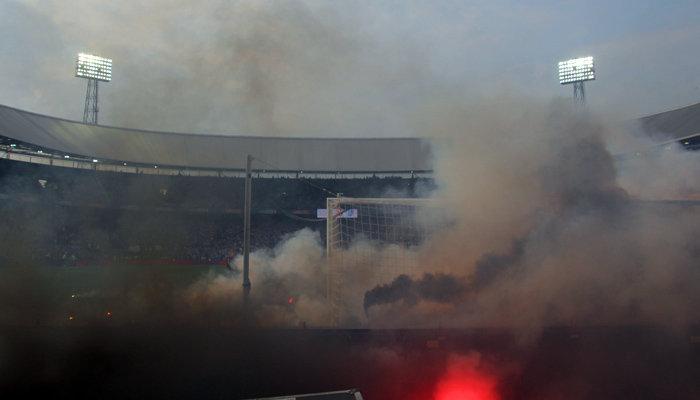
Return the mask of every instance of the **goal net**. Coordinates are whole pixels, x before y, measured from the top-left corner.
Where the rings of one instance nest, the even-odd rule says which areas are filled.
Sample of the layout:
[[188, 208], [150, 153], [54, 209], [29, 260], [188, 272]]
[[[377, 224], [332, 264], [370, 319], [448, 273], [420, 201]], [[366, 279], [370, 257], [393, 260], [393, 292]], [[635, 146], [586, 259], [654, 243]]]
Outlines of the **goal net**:
[[327, 292], [331, 314], [331, 326], [347, 325], [362, 316], [362, 298], [369, 285], [389, 283], [398, 276], [403, 274], [411, 276], [422, 274], [419, 251], [439, 231], [445, 228], [447, 220], [443, 207], [438, 207], [433, 199], [393, 199], [347, 198], [327, 198]]

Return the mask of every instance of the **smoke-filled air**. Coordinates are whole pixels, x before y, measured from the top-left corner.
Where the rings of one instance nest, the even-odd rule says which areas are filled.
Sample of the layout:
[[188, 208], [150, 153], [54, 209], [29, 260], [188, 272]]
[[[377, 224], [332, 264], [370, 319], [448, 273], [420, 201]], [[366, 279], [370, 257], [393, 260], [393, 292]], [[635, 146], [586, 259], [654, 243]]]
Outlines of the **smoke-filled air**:
[[[140, 130], [218, 135], [347, 138], [422, 138], [431, 151], [432, 172], [419, 171], [410, 191], [392, 187], [374, 197], [426, 199], [437, 218], [424, 222], [425, 237], [392, 241], [358, 233], [333, 250], [343, 266], [327, 255], [330, 237], [315, 217], [294, 234], [275, 235], [281, 213], [255, 216], [267, 219], [275, 243], [257, 246], [249, 256], [250, 294], [244, 303], [244, 249], [219, 240], [243, 237], [241, 217], [221, 213], [243, 197], [230, 177], [166, 176], [102, 171], [102, 157], [93, 169], [80, 170], [8, 160], [4, 169], [0, 253], [20, 266], [3, 268], [0, 283], [0, 392], [9, 387], [11, 399], [41, 389], [74, 397], [207, 398], [245, 398], [366, 387], [380, 399], [622, 399], [648, 391], [650, 398], [697, 398], [697, 363], [674, 338], [645, 353], [658, 338], [594, 334], [574, 344], [566, 334], [538, 342], [551, 327], [663, 326], [676, 333], [700, 320], [700, 206], [673, 201], [700, 197], [700, 158], [663, 135], [628, 122], [634, 118], [697, 101], [698, 26], [691, 2], [650, 2], [631, 8], [623, 1], [588, 7], [517, 2], [406, 2], [281, 0], [117, 1], [11, 0], [0, 7], [0, 105], [76, 121], [82, 116], [86, 82], [74, 78], [75, 56], [84, 51], [113, 59], [113, 81], [100, 85], [101, 125]], [[183, 259], [205, 263], [209, 254], [189, 252], [187, 239], [203, 237], [229, 253], [228, 266], [174, 271], [177, 266], [131, 264], [131, 236], [172, 243]], [[600, 61], [585, 104], [571, 99], [571, 88], [556, 83], [556, 61], [594, 50]], [[117, 236], [120, 256], [82, 269], [65, 257], [47, 268], [39, 244], [54, 243], [59, 231], [67, 247], [106, 246]], [[254, 178], [251, 191], [269, 199], [276, 212], [300, 199], [309, 212], [329, 196], [325, 187], [312, 200], [274, 191]], [[392, 328], [428, 328], [431, 337], [392, 332]], [[451, 328], [487, 328], [483, 336], [467, 334]], [[210, 194], [224, 200], [210, 204], [196, 200]], [[666, 389], [695, 396], [662, 397]], [[594, 23], [571, 27], [575, 16]], [[7, 122], [33, 129], [32, 120]], [[285, 188], [309, 183], [288, 178]], [[659, 10], [669, 11], [651, 22], [645, 19]], [[63, 201], [62, 189], [81, 201]], [[89, 283], [75, 293], [56, 292]], [[361, 184], [346, 172], [338, 179]], [[125, 202], [140, 198], [151, 208]], [[612, 376], [625, 386], [615, 393]], [[380, 333], [369, 340], [362, 328]], [[517, 338], [499, 336], [502, 327]], [[651, 382], [662, 371], [668, 379]]]
[[[672, 146], [640, 156], [613, 154], [608, 143], [625, 142], [630, 149], [643, 149], [648, 145], [635, 129], [617, 127], [560, 99], [546, 104], [505, 96], [485, 98], [478, 101], [461, 101], [453, 96], [431, 99], [416, 122], [432, 140], [438, 190], [428, 193], [451, 220], [421, 245], [402, 250], [418, 261], [414, 268], [386, 270], [386, 258], [394, 257], [396, 246], [359, 238], [342, 251], [368, 253], [372, 256], [344, 266], [345, 323], [355, 327], [409, 328], [424, 327], [511, 327], [536, 332], [544, 327], [643, 324], [684, 325], [697, 321], [700, 275], [697, 266], [700, 251], [693, 239], [698, 231], [698, 216], [692, 207], [657, 201], [688, 198], [700, 190], [690, 177], [700, 168], [696, 158]], [[328, 320], [325, 252], [319, 233], [307, 228], [290, 237], [273, 250], [257, 251], [251, 257], [252, 303], [258, 323], [290, 325], [326, 325]], [[191, 296], [218, 296], [226, 289], [240, 293], [240, 276], [204, 280], [191, 288]], [[293, 306], [283, 308], [286, 299], [293, 299]]]
[[[655, 2], [631, 10], [625, 3], [609, 3], [604, 9], [573, 4], [521, 4], [508, 1], [482, 2], [422, 1], [382, 2], [355, 0], [339, 3], [309, 0], [206, 0], [198, 1], [124, 0], [117, 4], [109, 1], [9, 0], [0, 5], [1, 48], [7, 56], [0, 63], [4, 89], [0, 95], [0, 104], [67, 119], [81, 120], [85, 96], [85, 81], [74, 77], [75, 59], [80, 51], [113, 59], [113, 81], [100, 86], [100, 123], [104, 125], [171, 132], [252, 136], [374, 137], [423, 136], [411, 120], [425, 105], [424, 98], [439, 89], [459, 90], [471, 97], [500, 90], [526, 93], [540, 100], [571, 94], [570, 87], [557, 85], [556, 62], [583, 54], [595, 55], [600, 61], [600, 80], [587, 88], [592, 110], [618, 110], [625, 120], [697, 101], [697, 53], [686, 50], [694, 47], [699, 29], [689, 15], [694, 15], [691, 4]], [[573, 15], [594, 23], [568, 35]], [[666, 16], [648, 23], [629, 23], [658, 14]]]
[[[560, 99], [545, 104], [504, 96], [461, 103], [451, 96], [449, 106], [434, 98], [417, 121], [434, 142], [434, 159], [438, 189], [428, 193], [448, 218], [442, 229], [419, 245], [401, 248], [400, 244], [382, 243], [359, 236], [341, 251], [356, 262], [344, 263], [343, 328], [448, 328], [505, 329], [516, 333], [516, 345], [498, 350], [446, 351], [447, 358], [432, 366], [428, 354], [412, 360], [412, 352], [375, 344], [359, 352], [384, 366], [380, 374], [400, 374], [385, 381], [385, 390], [417, 397], [391, 385], [413, 372], [435, 367], [435, 376], [419, 378], [404, 390], [415, 390], [422, 383], [430, 386], [419, 393], [430, 393], [435, 400], [468, 398], [481, 399], [522, 398], [520, 392], [509, 393], [530, 370], [543, 370], [543, 362], [534, 356], [544, 332], [552, 327], [661, 326], [677, 333], [698, 320], [699, 250], [694, 240], [700, 225], [695, 207], [657, 201], [691, 197], [700, 190], [685, 173], [698, 170], [698, 162], [684, 150], [670, 146], [650, 152], [621, 155], [611, 152], [611, 143], [627, 142], [630, 148], [645, 149], [648, 143], [638, 137], [639, 129], [619, 128]], [[277, 248], [251, 254], [251, 316], [254, 323], [264, 326], [326, 326], [332, 313], [327, 302], [327, 268], [324, 247], [317, 231], [308, 228], [288, 237]], [[569, 381], [553, 383], [546, 377], [540, 393], [554, 399], [587, 398], [599, 388], [587, 386], [587, 382], [605, 382], [615, 371], [600, 372], [597, 362], [606, 363], [605, 359], [591, 362], [595, 373], [575, 364]], [[186, 291], [190, 304], [236, 303], [242, 293], [240, 275], [206, 276]], [[628, 346], [615, 353], [613, 344], [602, 350], [623, 371], [632, 363]], [[676, 358], [674, 345], [665, 344], [658, 347], [667, 368], [688, 368]], [[414, 267], [404, 270], [386, 267], [396, 262], [397, 251], [416, 261]], [[653, 368], [641, 354], [640, 365], [630, 376], [654, 376]], [[681, 384], [668, 392], [690, 393], [693, 389]], [[584, 365], [591, 356], [571, 356]], [[665, 386], [651, 379], [653, 389]], [[350, 253], [370, 254], [356, 259]]]
[[[382, 282], [364, 295], [369, 323], [420, 326], [504, 326], [538, 329], [544, 326], [638, 324], [650, 323], [687, 324], [697, 320], [698, 248], [694, 240], [699, 221], [695, 208], [659, 203], [654, 200], [685, 199], [700, 189], [688, 175], [698, 172], [698, 161], [673, 145], [637, 156], [634, 149], [643, 149], [646, 142], [634, 139], [639, 130], [627, 128], [623, 130], [560, 100], [546, 104], [505, 97], [485, 98], [477, 102], [462, 102], [454, 98], [434, 102], [421, 117], [424, 128], [436, 141], [435, 163], [440, 189], [434, 194], [458, 222], [419, 252], [424, 274], [397, 277], [393, 282]], [[611, 153], [608, 143], [626, 141], [631, 152], [624, 157]]]

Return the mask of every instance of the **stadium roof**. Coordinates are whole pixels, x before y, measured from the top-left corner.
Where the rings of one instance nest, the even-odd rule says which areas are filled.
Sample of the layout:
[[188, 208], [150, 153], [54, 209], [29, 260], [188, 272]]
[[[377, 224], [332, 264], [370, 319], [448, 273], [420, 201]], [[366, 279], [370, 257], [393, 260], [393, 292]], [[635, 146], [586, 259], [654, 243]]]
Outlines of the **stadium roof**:
[[[700, 102], [671, 110], [646, 116], [638, 119], [645, 132], [652, 137], [661, 140], [678, 140], [700, 135]], [[666, 136], [664, 138], [658, 136]]]
[[[129, 163], [195, 170], [244, 171], [248, 154], [266, 164], [257, 163], [253, 168], [293, 172], [354, 173], [415, 173], [432, 171], [430, 142], [420, 138], [303, 138], [257, 137], [187, 134], [148, 131], [93, 125], [36, 114], [0, 105], [0, 138], [17, 141], [30, 148], [43, 149], [45, 153], [56, 153], [115, 163]], [[642, 127], [645, 134], [660, 142], [700, 137], [700, 102], [683, 107], [643, 117], [626, 123]]]
[[169, 133], [118, 128], [81, 123], [32, 113], [0, 105], [0, 136], [21, 142], [28, 145], [69, 155], [113, 161], [195, 169], [230, 170], [246, 170], [247, 154], [265, 162], [267, 166], [258, 164], [255, 168], [274, 169], [287, 172], [376, 173], [388, 172], [427, 171], [432, 170], [430, 147], [425, 140], [417, 138], [349, 138], [340, 139], [312, 138], [251, 137]]

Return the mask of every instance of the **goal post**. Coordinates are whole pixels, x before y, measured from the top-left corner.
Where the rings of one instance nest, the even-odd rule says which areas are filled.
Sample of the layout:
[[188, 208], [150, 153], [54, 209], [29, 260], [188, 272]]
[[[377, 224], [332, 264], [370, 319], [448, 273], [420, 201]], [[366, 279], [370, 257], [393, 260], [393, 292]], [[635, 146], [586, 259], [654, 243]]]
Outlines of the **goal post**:
[[421, 273], [418, 254], [420, 248], [440, 230], [445, 228], [446, 219], [444, 210], [434, 199], [403, 199], [355, 198], [338, 197], [327, 199], [327, 230], [326, 234], [327, 294], [332, 326], [341, 326], [361, 314], [362, 292], [372, 288], [361, 285], [363, 279], [367, 280], [370, 275], [372, 284], [379, 282], [388, 283], [401, 274], [412, 275]]

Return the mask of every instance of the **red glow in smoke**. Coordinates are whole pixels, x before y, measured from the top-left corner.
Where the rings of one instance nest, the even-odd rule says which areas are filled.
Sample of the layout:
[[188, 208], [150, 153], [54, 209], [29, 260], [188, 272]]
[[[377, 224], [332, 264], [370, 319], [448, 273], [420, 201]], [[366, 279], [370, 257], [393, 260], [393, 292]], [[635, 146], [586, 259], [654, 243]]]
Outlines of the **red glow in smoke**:
[[498, 400], [499, 397], [496, 392], [496, 379], [478, 370], [473, 358], [469, 357], [460, 357], [459, 359], [453, 360], [446, 373], [437, 384], [433, 400]]

